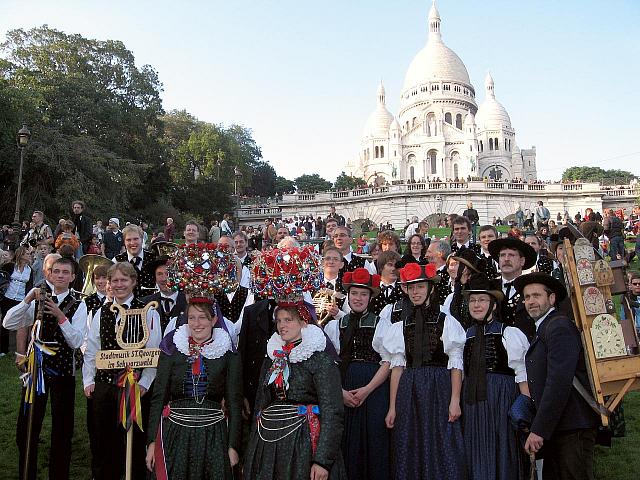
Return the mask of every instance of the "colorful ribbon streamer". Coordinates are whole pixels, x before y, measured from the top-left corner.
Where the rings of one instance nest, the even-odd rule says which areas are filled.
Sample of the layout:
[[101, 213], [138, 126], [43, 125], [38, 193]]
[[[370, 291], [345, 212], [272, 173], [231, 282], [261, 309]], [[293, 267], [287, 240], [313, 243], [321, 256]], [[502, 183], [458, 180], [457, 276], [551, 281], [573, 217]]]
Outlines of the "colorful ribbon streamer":
[[298, 405], [298, 415], [305, 416], [307, 420], [309, 426], [311, 443], [312, 445], [312, 454], [315, 455], [319, 438], [320, 432], [320, 424], [318, 416], [320, 414], [320, 410], [318, 405]]
[[141, 397], [138, 381], [138, 375], [128, 366], [119, 376], [117, 380], [117, 386], [122, 389], [119, 406], [119, 410], [118, 415], [123, 426], [127, 432], [135, 421], [141, 431], [144, 431], [142, 426]]
[[24, 362], [27, 366], [26, 373], [21, 376], [25, 388], [24, 407], [25, 413], [28, 406], [34, 403], [35, 395], [42, 395], [46, 391], [44, 375], [43, 358], [44, 354], [52, 356], [57, 353], [57, 347], [50, 346], [32, 337]]
[[170, 406], [167, 404], [163, 409], [162, 416], [160, 420], [155, 441], [154, 453], [155, 461], [155, 472], [157, 480], [168, 480], [168, 475], [164, 453], [163, 436], [163, 427], [164, 419], [170, 416], [171, 411]]

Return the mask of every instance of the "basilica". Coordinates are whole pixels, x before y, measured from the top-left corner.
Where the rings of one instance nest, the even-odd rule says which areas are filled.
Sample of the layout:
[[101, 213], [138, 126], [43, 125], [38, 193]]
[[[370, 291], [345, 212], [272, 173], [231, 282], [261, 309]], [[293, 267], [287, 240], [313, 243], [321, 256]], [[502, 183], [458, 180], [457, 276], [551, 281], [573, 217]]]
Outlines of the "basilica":
[[520, 179], [527, 181], [537, 179], [535, 146], [530, 149], [519, 149], [509, 115], [503, 105], [497, 100], [494, 80], [490, 74], [486, 75], [483, 101], [478, 107], [475, 89], [471, 82], [465, 65], [455, 52], [446, 46], [441, 35], [441, 19], [434, 1], [428, 16], [428, 41], [413, 59], [406, 73], [397, 116], [392, 115], [386, 107], [386, 93], [382, 83], [378, 86], [375, 110], [371, 113], [365, 125], [358, 156], [346, 166], [346, 173], [364, 179], [369, 183], [392, 183], [396, 181], [424, 181], [484, 178], [491, 182]]

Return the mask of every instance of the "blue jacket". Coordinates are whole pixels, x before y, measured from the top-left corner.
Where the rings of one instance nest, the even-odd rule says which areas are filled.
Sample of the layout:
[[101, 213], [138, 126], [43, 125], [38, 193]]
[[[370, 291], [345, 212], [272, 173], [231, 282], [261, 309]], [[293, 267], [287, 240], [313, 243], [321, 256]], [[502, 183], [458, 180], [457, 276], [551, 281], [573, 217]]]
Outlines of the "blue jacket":
[[541, 323], [526, 355], [526, 367], [530, 392], [536, 408], [536, 413], [530, 430], [548, 441], [557, 432], [597, 427], [600, 423], [599, 417], [572, 386], [573, 377], [576, 376], [587, 390], [591, 391], [589, 384], [580, 334], [574, 323], [564, 314], [556, 310], [552, 312]]

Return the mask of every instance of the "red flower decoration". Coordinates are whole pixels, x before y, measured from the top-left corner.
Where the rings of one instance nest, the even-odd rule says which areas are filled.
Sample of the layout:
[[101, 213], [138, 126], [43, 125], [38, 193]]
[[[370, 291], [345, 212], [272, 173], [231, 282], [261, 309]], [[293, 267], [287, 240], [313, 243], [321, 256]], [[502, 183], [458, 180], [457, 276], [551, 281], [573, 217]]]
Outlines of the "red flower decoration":
[[348, 284], [352, 283], [353, 272], [345, 272], [343, 276], [343, 283], [348, 283]]
[[364, 268], [360, 267], [355, 269], [352, 274], [352, 282], [348, 282], [351, 283], [368, 284], [371, 276], [368, 270]]
[[372, 279], [371, 286], [375, 288], [379, 288], [381, 279], [380, 275], [376, 274], [374, 274], [373, 276], [372, 274]]
[[416, 263], [409, 263], [400, 270], [401, 281], [404, 282], [412, 281], [418, 279], [422, 273], [422, 269], [420, 265]]
[[437, 269], [435, 265], [430, 263], [423, 267], [424, 268], [427, 278], [434, 278], [437, 274]]

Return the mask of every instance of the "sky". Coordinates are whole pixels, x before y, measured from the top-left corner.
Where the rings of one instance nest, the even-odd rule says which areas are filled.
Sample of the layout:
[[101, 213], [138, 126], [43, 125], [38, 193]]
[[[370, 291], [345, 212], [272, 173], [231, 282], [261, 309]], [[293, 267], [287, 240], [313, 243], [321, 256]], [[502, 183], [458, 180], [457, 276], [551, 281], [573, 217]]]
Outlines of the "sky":
[[[356, 158], [365, 121], [376, 106], [376, 89], [381, 79], [385, 85], [388, 110], [397, 115], [400, 92], [408, 65], [427, 40], [427, 17], [432, 0], [211, 0], [207, 1], [89, 0], [0, 0], [0, 41], [7, 30], [44, 25], [90, 38], [121, 40], [135, 56], [137, 65], [149, 64], [157, 70], [164, 89], [162, 93], [164, 110], [184, 109], [204, 121], [227, 125], [237, 123], [251, 129], [264, 157], [283, 177], [291, 179], [306, 173], [316, 173], [333, 182], [348, 160]], [[484, 77], [489, 70], [494, 78], [496, 97], [509, 112], [520, 148], [536, 147], [539, 178], [559, 179], [565, 169], [574, 165], [624, 169], [640, 175], [640, 96], [637, 91], [640, 74], [640, 3], [636, 0], [562, 0], [438, 0], [443, 41], [464, 61], [475, 89], [477, 102], [484, 100]]]

